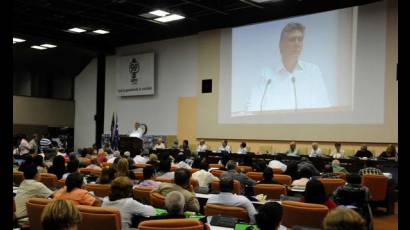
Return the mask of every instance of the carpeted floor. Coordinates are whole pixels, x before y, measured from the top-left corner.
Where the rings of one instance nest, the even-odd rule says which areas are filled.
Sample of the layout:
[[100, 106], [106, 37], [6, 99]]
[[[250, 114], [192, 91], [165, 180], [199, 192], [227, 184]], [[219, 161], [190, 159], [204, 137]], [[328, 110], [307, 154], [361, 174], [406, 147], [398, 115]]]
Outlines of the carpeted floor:
[[394, 215], [385, 215], [382, 213], [378, 212], [374, 213], [374, 230], [394, 230], [398, 229], [398, 203], [396, 203], [395, 206], [395, 210]]

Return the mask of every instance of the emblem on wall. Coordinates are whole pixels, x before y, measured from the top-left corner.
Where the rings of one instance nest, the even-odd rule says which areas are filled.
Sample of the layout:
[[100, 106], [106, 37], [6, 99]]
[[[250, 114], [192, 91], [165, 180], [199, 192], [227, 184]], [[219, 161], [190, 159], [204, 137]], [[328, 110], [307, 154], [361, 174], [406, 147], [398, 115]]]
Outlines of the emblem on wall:
[[134, 58], [133, 58], [129, 64], [129, 69], [130, 77], [131, 84], [136, 85], [138, 82], [137, 74], [140, 70], [140, 66], [138, 61]]

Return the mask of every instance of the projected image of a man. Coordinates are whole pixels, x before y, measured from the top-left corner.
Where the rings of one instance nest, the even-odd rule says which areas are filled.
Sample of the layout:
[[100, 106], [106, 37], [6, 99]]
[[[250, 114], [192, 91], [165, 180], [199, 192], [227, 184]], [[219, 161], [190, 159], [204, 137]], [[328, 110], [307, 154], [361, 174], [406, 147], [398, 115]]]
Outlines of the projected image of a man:
[[299, 23], [291, 22], [286, 25], [282, 30], [280, 37], [279, 48], [281, 59], [280, 65], [273, 68], [269, 67], [264, 69], [262, 72], [263, 81], [253, 88], [247, 104], [247, 111], [291, 110], [306, 109], [325, 108], [330, 106], [326, 87], [319, 67], [314, 64], [300, 60], [304, 46], [305, 26]]

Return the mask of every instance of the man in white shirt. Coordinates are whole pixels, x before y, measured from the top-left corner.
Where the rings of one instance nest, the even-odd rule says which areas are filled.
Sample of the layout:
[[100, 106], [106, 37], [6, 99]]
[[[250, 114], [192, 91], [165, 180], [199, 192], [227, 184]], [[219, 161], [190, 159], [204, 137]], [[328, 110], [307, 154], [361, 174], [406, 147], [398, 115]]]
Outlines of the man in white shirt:
[[319, 148], [317, 143], [315, 142], [313, 143], [312, 144], [312, 148], [310, 152], [309, 157], [318, 157], [322, 156], [322, 152], [320, 148]]
[[121, 157], [120, 152], [118, 151], [114, 151], [113, 155], [112, 156], [112, 157], [107, 160], [107, 163], [114, 163], [114, 162], [117, 157]]
[[301, 54], [303, 49], [303, 41], [305, 32], [305, 28], [302, 24], [291, 22], [284, 27], [281, 34], [279, 47], [282, 59], [281, 65], [273, 69], [268, 68], [263, 71], [264, 78], [262, 83], [253, 88], [247, 104], [247, 111], [251, 111], [292, 110], [325, 108], [330, 106], [327, 90], [320, 69], [314, 64], [299, 60]]
[[160, 149], [164, 149], [166, 148], [164, 143], [163, 142], [162, 138], [158, 138], [156, 143], [153, 148], [153, 150]]
[[290, 144], [290, 148], [287, 152], [287, 156], [299, 156], [299, 152], [297, 148], [296, 149], [296, 144], [295, 142], [291, 142]]
[[205, 140], [201, 139], [199, 144], [197, 148], [197, 152], [203, 152], [207, 150], [208, 150], [208, 146], [205, 144]]
[[22, 138], [19, 145], [19, 152], [21, 156], [29, 153], [31, 148], [30, 145], [26, 139], [26, 135], [22, 135]]
[[149, 158], [141, 156], [139, 153], [138, 155], [136, 155], [133, 159], [136, 165], [137, 164], [146, 164], [144, 163], [148, 162]]
[[36, 166], [32, 165], [25, 167], [24, 174], [25, 179], [23, 181], [20, 185], [15, 197], [16, 209], [16, 217], [21, 218], [27, 216], [26, 202], [27, 202], [29, 198], [37, 197], [40, 198], [47, 198], [52, 196], [53, 192], [47, 187], [43, 183], [39, 182], [39, 174]]
[[30, 149], [33, 149], [36, 154], [38, 151], [38, 136], [37, 134], [33, 134], [33, 136], [29, 143], [30, 147]]
[[218, 149], [218, 152], [222, 152], [224, 151], [230, 153], [231, 153], [231, 148], [228, 144], [227, 146], [228, 141], [226, 140], [224, 140], [221, 145]]
[[331, 156], [336, 159], [343, 158], [344, 158], [344, 151], [345, 150], [341, 149], [341, 143], [336, 143], [334, 144], [335, 148], [332, 152], [331, 155]]
[[246, 154], [247, 153], [246, 142], [242, 142], [240, 145], [240, 147], [237, 153], [240, 154]]
[[144, 131], [143, 127], [140, 126], [142, 125], [138, 122], [136, 122], [134, 126], [134, 130], [131, 132], [129, 136], [132, 137], [136, 137], [141, 139], [143, 137]]
[[219, 181], [219, 179], [209, 172], [208, 173], [209, 165], [206, 159], [202, 159], [200, 163], [200, 170], [192, 174], [192, 178], [198, 180], [199, 186], [198, 191], [195, 192], [206, 193], [210, 192], [209, 191], [209, 186], [212, 182], [217, 181]]
[[218, 204], [226, 206], [233, 206], [245, 208], [247, 210], [249, 218], [251, 223], [255, 223], [255, 219], [254, 216], [257, 212], [250, 200], [245, 197], [245, 196], [233, 194], [233, 186], [234, 182], [233, 177], [229, 174], [222, 174], [220, 177], [220, 192], [219, 194], [211, 195], [211, 197], [207, 200], [207, 204]]

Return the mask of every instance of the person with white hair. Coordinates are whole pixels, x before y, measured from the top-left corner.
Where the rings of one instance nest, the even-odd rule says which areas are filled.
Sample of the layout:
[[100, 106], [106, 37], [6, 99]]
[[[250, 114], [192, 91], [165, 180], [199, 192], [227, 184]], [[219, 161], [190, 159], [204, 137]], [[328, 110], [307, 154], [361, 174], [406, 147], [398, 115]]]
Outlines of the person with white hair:
[[318, 157], [322, 156], [322, 152], [320, 148], [318, 147], [318, 143], [314, 142], [313, 144], [312, 142], [312, 148], [310, 152], [309, 157]]
[[348, 172], [344, 167], [340, 166], [340, 164], [339, 160], [334, 160], [333, 159], [332, 164], [333, 173], [341, 172], [345, 173], [349, 173]]
[[111, 158], [107, 160], [107, 163], [114, 163], [114, 162], [117, 157], [121, 157], [120, 153], [121, 152], [117, 150], [115, 151], [114, 152]]
[[162, 138], [158, 138], [156, 143], [153, 148], [153, 150], [160, 149], [164, 149], [166, 148], [164, 143], [163, 142]]
[[185, 218], [184, 212], [185, 200], [185, 199], [181, 192], [177, 191], [173, 191], [169, 193], [168, 193], [165, 198], [165, 206], [168, 213], [166, 216], [167, 220], [169, 218]]
[[198, 146], [197, 147], [197, 152], [203, 152], [207, 150], [208, 150], [208, 146], [206, 145], [205, 140], [201, 139]]
[[144, 164], [148, 162], [149, 160], [149, 158], [145, 157], [140, 154], [137, 154], [133, 159], [136, 165], [137, 164]]

